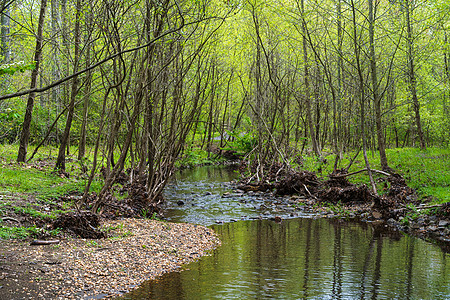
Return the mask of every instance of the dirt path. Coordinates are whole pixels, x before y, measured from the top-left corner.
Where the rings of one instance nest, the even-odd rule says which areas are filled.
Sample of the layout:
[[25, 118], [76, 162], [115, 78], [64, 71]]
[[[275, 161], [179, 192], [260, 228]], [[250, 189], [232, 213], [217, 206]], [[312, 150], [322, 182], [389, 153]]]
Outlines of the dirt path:
[[64, 240], [58, 245], [30, 246], [29, 242], [4, 240], [0, 244], [0, 299], [77, 299], [101, 295], [105, 297], [124, 293], [138, 286], [144, 281], [158, 277], [164, 273], [176, 270], [183, 264], [193, 261], [206, 254], [210, 250], [220, 245], [220, 241], [212, 230], [202, 226], [147, 220], [128, 219], [119, 221], [109, 221], [106, 225], [109, 229], [110, 238], [95, 240], [82, 239]]

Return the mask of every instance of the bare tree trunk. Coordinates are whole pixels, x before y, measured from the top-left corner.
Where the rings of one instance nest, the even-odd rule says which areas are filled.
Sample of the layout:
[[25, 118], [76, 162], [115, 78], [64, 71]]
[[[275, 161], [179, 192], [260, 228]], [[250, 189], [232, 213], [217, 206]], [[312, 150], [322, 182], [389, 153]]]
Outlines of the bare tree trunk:
[[380, 157], [380, 161], [382, 170], [388, 170], [389, 168], [385, 148], [385, 143], [382, 124], [381, 108], [382, 98], [378, 90], [379, 86], [377, 76], [376, 56], [375, 54], [374, 37], [375, 33], [374, 32], [375, 18], [376, 18], [374, 10], [373, 0], [368, 0], [369, 8], [369, 28], [370, 50], [370, 63], [372, 86], [372, 91], [374, 104], [376, 128], [378, 147]]
[[[51, 0], [51, 17], [52, 33], [53, 37], [52, 42], [52, 76], [54, 81], [58, 81], [61, 77], [60, 62], [59, 57], [60, 51], [59, 38], [58, 33], [61, 28], [61, 21], [59, 1]], [[61, 89], [59, 85], [52, 89], [51, 94], [52, 101], [50, 102], [53, 104], [48, 106], [49, 122], [50, 120], [50, 114], [51, 106], [56, 107], [56, 113], [58, 116], [61, 108], [61, 101], [60, 97]], [[58, 141], [58, 125], [56, 122], [56, 141]]]
[[[58, 155], [55, 167], [55, 170], [65, 171], [65, 148], [67, 147], [69, 139], [71, 126], [73, 118], [74, 111], [74, 107], [76, 96], [78, 92], [78, 76], [75, 76], [72, 81], [72, 85], [70, 101], [68, 109], [68, 112], [65, 129], [60, 146]], [[80, 21], [82, 4], [82, 0], [77, 0], [76, 7], [76, 15], [74, 36], [75, 40], [74, 57], [74, 62], [73, 73], [76, 73], [78, 71], [78, 67], [80, 55]]]
[[417, 133], [419, 138], [420, 143], [420, 147], [422, 150], [426, 149], [426, 144], [424, 138], [421, 124], [420, 109], [420, 104], [417, 96], [417, 92], [416, 88], [417, 82], [415, 73], [414, 58], [414, 45], [412, 27], [411, 20], [411, 16], [413, 13], [413, 8], [410, 7], [410, 1], [403, 1], [406, 3], [405, 7], [407, 27], [407, 31], [408, 39], [407, 37], [408, 47], [408, 73], [410, 84], [410, 89], [413, 102], [413, 108], [415, 115], [415, 121], [417, 129]]
[[11, 10], [9, 5], [7, 8], [5, 8], [1, 15], [1, 46], [2, 62], [5, 63], [9, 63], [11, 58], [10, 59], [11, 54], [10, 41], [10, 18]]
[[[42, 54], [43, 32], [47, 2], [47, 0], [41, 0], [41, 4], [36, 41], [35, 56], [34, 54], [35, 68], [31, 74], [31, 80], [30, 89], [36, 88], [37, 84], [37, 79], [39, 72], [39, 68]], [[25, 114], [20, 141], [17, 162], [25, 162], [30, 134], [30, 128], [31, 124], [32, 114], [36, 92], [35, 94], [34, 92], [29, 94]]]
[[[86, 148], [86, 138], [88, 111], [91, 90], [92, 72], [88, 71], [86, 76], [85, 89], [84, 101], [83, 106], [83, 115], [80, 137], [78, 153], [78, 160], [84, 159]], [[91, 63], [91, 52], [92, 46], [90, 42], [90, 36], [88, 32], [85, 36], [86, 50], [85, 64], [87, 68]], [[86, 31], [91, 32], [92, 28], [92, 13], [88, 12], [86, 16], [86, 25], [90, 29]]]
[[309, 79], [310, 79], [308, 59], [307, 45], [307, 41], [306, 36], [307, 36], [306, 27], [306, 21], [304, 17], [305, 12], [304, 7], [304, 0], [301, 0], [302, 27], [303, 35], [303, 46], [304, 68], [305, 95], [306, 105], [306, 109], [307, 119], [309, 130], [311, 140], [314, 153], [321, 158], [321, 153], [317, 143], [314, 127], [312, 115], [311, 100], [310, 94]]
[[368, 159], [367, 154], [367, 144], [365, 124], [365, 101], [364, 78], [360, 58], [361, 51], [361, 47], [358, 43], [357, 27], [356, 16], [356, 9], [355, 5], [354, 0], [351, 0], [352, 17], [353, 25], [353, 39], [354, 47], [356, 62], [357, 73], [358, 73], [360, 104], [360, 116], [361, 138], [363, 146], [363, 153], [369, 177], [372, 187], [374, 194], [377, 194], [377, 191]]

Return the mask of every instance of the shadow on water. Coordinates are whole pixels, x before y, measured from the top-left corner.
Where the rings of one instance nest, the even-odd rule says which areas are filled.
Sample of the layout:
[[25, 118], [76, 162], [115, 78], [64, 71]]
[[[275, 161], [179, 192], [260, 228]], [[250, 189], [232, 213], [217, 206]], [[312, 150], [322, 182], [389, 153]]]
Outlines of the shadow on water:
[[123, 297], [123, 299], [447, 299], [450, 295], [450, 255], [442, 252], [438, 247], [415, 238], [401, 235], [365, 224], [350, 223], [339, 220], [319, 219], [291, 219], [278, 224], [268, 220], [246, 221], [212, 226], [221, 237], [223, 244], [209, 256], [187, 266], [185, 271], [166, 274], [159, 280], [146, 283], [135, 291]]

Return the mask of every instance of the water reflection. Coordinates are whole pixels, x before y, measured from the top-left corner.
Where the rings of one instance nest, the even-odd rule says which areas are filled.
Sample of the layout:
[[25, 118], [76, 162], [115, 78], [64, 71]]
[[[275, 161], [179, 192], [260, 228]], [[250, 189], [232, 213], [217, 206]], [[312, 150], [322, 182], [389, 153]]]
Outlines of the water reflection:
[[157, 281], [145, 284], [137, 290], [125, 296], [124, 299], [448, 299], [450, 295], [450, 278], [449, 255], [444, 253], [437, 247], [418, 239], [386, 231], [384, 227], [378, 228], [365, 224], [350, 223], [339, 220], [317, 219], [291, 219], [279, 224], [266, 220], [231, 223], [220, 226], [212, 226], [220, 235], [224, 244], [210, 255], [203, 258], [198, 262], [188, 265], [188, 270], [178, 273], [167, 274]]

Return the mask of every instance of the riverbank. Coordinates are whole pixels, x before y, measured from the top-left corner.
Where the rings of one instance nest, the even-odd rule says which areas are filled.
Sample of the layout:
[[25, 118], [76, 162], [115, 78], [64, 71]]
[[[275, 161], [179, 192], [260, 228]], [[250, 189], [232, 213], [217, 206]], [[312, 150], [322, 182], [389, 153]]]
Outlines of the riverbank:
[[77, 299], [89, 297], [108, 297], [122, 294], [137, 287], [144, 281], [154, 279], [165, 273], [177, 270], [184, 264], [194, 261], [220, 245], [220, 241], [212, 230], [199, 225], [171, 223], [153, 220], [139, 219], [126, 219], [122, 220], [110, 220], [105, 222], [102, 229], [108, 232], [108, 238], [98, 239], [64, 239], [57, 244], [34, 246], [24, 240], [2, 240], [0, 248], [0, 299]]
[[[284, 218], [310, 217], [319, 218], [331, 218], [367, 222], [375, 225], [388, 227], [392, 230], [406, 233], [437, 244], [446, 252], [450, 254], [450, 207], [449, 203], [439, 204], [432, 204], [416, 200], [409, 202], [393, 198], [375, 197], [366, 191], [364, 186], [351, 186], [332, 189], [328, 187], [326, 195], [334, 195], [340, 199], [335, 202], [329, 202], [325, 199], [317, 197], [320, 193], [317, 189], [313, 195], [306, 191], [287, 195], [279, 195], [276, 190], [269, 190], [262, 191], [257, 189], [268, 187], [264, 185], [244, 185], [240, 182], [235, 182], [229, 186], [234, 189], [233, 193], [226, 194], [224, 197], [237, 199], [245, 197], [249, 203], [264, 203], [259, 206], [260, 215], [257, 219], [270, 219], [276, 222], [282, 222]], [[352, 196], [352, 201], [345, 201], [346, 192]], [[362, 198], [358, 194], [368, 196]], [[256, 200], [248, 200], [250, 196]], [[308, 190], [314, 191], [311, 186]]]

